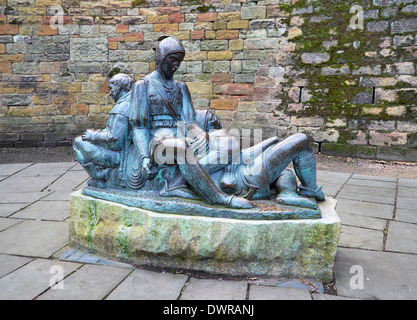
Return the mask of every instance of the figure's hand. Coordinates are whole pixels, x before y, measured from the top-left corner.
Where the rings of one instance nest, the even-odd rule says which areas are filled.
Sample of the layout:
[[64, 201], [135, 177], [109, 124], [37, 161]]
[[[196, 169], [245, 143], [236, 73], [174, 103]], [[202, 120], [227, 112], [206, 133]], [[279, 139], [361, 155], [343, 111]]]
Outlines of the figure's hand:
[[94, 139], [93, 138], [94, 132], [91, 130], [87, 130], [82, 136], [82, 140], [86, 141], [90, 141]]
[[143, 158], [142, 165], [142, 171], [144, 174], [146, 180], [152, 179], [155, 175], [155, 172], [152, 167], [150, 163], [150, 159], [148, 158]]
[[201, 133], [203, 134], [198, 135], [190, 145], [190, 146], [195, 153], [205, 154], [203, 153], [206, 151], [209, 137], [207, 133], [205, 132]]

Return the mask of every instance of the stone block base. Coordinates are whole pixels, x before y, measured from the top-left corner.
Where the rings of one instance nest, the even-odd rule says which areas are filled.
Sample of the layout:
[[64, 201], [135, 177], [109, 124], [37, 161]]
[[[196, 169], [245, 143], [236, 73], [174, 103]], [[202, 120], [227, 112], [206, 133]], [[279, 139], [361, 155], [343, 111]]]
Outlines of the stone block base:
[[336, 200], [330, 199], [320, 204], [322, 219], [308, 219], [265, 221], [241, 220], [158, 213], [103, 200], [83, 195], [80, 190], [71, 195], [70, 208], [70, 241], [72, 245], [82, 246], [104, 257], [139, 265], [150, 265], [162, 267], [200, 271], [218, 274], [258, 276], [302, 277], [319, 279], [326, 282], [332, 280], [334, 262], [339, 237], [340, 221], [335, 210]]

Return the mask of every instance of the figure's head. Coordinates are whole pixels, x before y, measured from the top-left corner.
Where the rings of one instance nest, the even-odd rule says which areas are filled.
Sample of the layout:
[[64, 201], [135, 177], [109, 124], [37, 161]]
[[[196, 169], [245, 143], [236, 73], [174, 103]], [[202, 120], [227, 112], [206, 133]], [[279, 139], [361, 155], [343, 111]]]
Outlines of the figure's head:
[[110, 92], [109, 94], [114, 101], [117, 102], [117, 100], [121, 98], [123, 92], [123, 96], [126, 93], [130, 92], [132, 88], [134, 83], [134, 79], [130, 76], [126, 74], [122, 73], [119, 73], [111, 78], [108, 83], [109, 85]]
[[220, 120], [220, 118], [207, 110], [196, 110], [196, 123], [203, 129], [208, 132], [211, 130], [218, 130], [222, 128]]
[[185, 54], [185, 50], [181, 43], [177, 38], [170, 36], [163, 36], [158, 39], [160, 42], [156, 50], [155, 60], [156, 68], [160, 73], [163, 72], [167, 77], [172, 77], [175, 72], [179, 67], [184, 58]]

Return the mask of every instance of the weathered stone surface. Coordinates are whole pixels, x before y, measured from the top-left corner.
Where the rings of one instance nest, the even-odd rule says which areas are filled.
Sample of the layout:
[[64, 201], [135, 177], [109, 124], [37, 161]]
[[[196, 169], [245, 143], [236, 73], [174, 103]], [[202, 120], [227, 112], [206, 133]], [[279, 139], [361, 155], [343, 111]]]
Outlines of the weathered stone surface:
[[329, 60], [330, 59], [330, 55], [327, 53], [303, 53], [301, 57], [303, 62], [309, 64], [320, 64]]
[[[247, 288], [247, 284], [243, 282], [229, 281], [220, 280], [202, 279], [198, 279], [192, 278], [186, 287], [181, 296], [181, 300], [219, 300], [223, 299], [230, 300], [245, 300]], [[203, 290], [199, 289], [202, 287], [206, 288]]]
[[334, 209], [335, 201], [331, 199], [320, 205], [322, 219], [271, 221], [246, 221], [215, 218], [183, 216], [172, 214], [161, 214], [92, 198], [82, 195], [80, 191], [71, 195], [70, 239], [72, 243], [87, 247], [105, 256], [141, 264], [148, 264], [168, 267], [201, 270], [215, 273], [238, 274], [279, 275], [284, 276], [299, 275], [331, 280], [333, 261], [337, 246], [340, 221]]
[[[345, 36], [347, 23], [338, 24], [347, 18], [336, 1], [319, 7], [309, 1], [295, 1], [288, 6], [277, 0], [272, 0], [256, 3], [252, 1], [214, 1], [208, 12], [199, 12], [204, 7], [183, 2], [162, 5], [158, 2], [150, 2], [144, 7], [129, 8], [129, 1], [111, 1], [106, 4], [74, 1], [66, 1], [63, 22], [56, 30], [49, 25], [55, 14], [50, 7], [52, 1], [13, 1], [6, 6], [5, 0], [0, 0], [0, 7], [5, 7], [0, 19], [0, 71], [2, 83], [0, 95], [17, 95], [0, 99], [1, 130], [8, 133], [0, 136], [0, 146], [54, 146], [71, 142], [51, 135], [49, 131], [66, 132], [64, 136], [73, 137], [90, 126], [91, 114], [100, 115], [102, 124], [111, 101], [95, 96], [74, 96], [70, 98], [65, 94], [65, 86], [89, 81], [100, 84], [100, 90], [106, 88], [106, 77], [115, 69], [130, 74], [137, 80], [155, 69], [153, 49], [158, 38], [166, 33], [181, 39], [187, 53], [185, 59], [190, 65], [182, 64], [175, 76], [175, 80], [195, 83], [193, 97], [196, 108], [209, 106], [211, 99], [218, 99], [218, 95], [237, 95], [245, 100], [262, 101], [277, 107], [274, 112], [284, 113], [288, 117], [296, 115], [303, 118], [314, 117], [313, 110], [319, 110], [322, 118], [332, 118], [336, 116], [349, 123], [347, 127], [308, 127], [301, 124], [290, 126], [288, 122], [279, 126], [281, 132], [306, 131], [312, 139], [343, 144], [346, 148], [340, 152], [333, 150], [331, 154], [390, 160], [415, 161], [414, 138], [398, 139], [394, 149], [379, 143], [369, 150], [369, 142], [376, 142], [367, 132], [374, 130], [379, 134], [408, 132], [413, 135], [415, 130], [402, 130], [401, 122], [408, 121], [415, 127], [415, 88], [417, 84], [415, 51], [417, 26], [416, 5], [412, 0], [376, 0], [364, 7], [364, 26], [354, 39], [348, 40]], [[258, 108], [252, 110], [252, 120], [245, 120], [245, 127], [277, 122], [274, 113]], [[15, 124], [16, 117], [29, 118], [40, 114], [49, 121], [49, 125]], [[236, 116], [243, 117], [243, 111], [236, 107], [234, 116], [228, 115], [222, 119], [224, 126], [237, 125]], [[301, 100], [293, 101], [285, 87], [304, 87]], [[29, 91], [26, 83], [45, 84], [32, 99], [22, 96], [36, 91]], [[62, 113], [71, 114], [77, 120], [62, 126]], [[40, 132], [29, 141], [21, 139], [23, 132]], [[380, 129], [373, 129], [370, 119], [381, 120]], [[231, 75], [222, 79], [210, 73], [223, 73]], [[241, 84], [250, 85], [246, 94], [242, 94]], [[358, 139], [350, 139], [359, 131], [364, 134]], [[49, 140], [42, 140], [42, 133], [50, 136]], [[358, 84], [370, 90], [357, 90]], [[255, 119], [262, 119], [263, 124], [255, 123]], [[392, 129], [392, 120], [398, 124]], [[25, 108], [8, 107], [30, 106]]]
[[37, 300], [101, 300], [107, 296], [109, 292], [117, 286], [131, 271], [131, 269], [106, 266], [88, 265], [89, 264], [83, 266], [74, 273], [65, 279], [63, 290], [49, 290], [40, 296]]
[[27, 220], [0, 233], [0, 253], [5, 253], [28, 256], [42, 257], [46, 258], [50, 256], [56, 251], [64, 246], [68, 240], [68, 227], [67, 223], [61, 222], [39, 221]]
[[[412, 300], [416, 298], [416, 294], [414, 289], [417, 283], [416, 279], [414, 275], [417, 270], [417, 257], [414, 255], [375, 251], [339, 248], [335, 264], [335, 272], [338, 295], [343, 296], [365, 299], [397, 300], [408, 299]], [[359, 266], [363, 272], [363, 278], [360, 280], [363, 285], [363, 289], [351, 285], [353, 282], [352, 277], [359, 275], [357, 266]]]
[[154, 299], [163, 300], [177, 300], [188, 278], [186, 275], [163, 273], [162, 274], [144, 270], [136, 269], [105, 299], [110, 300], [156, 300]]
[[3, 105], [10, 106], [30, 105], [32, 102], [32, 95], [28, 94], [6, 94], [0, 96], [0, 101]]
[[395, 34], [396, 33], [412, 32], [417, 31], [417, 18], [411, 18], [407, 19], [403, 19], [396, 21], [392, 22], [391, 29], [392, 30], [391, 32]]
[[108, 44], [107, 39], [99, 38], [71, 38], [70, 43], [70, 60], [74, 62], [101, 62], [108, 61]]

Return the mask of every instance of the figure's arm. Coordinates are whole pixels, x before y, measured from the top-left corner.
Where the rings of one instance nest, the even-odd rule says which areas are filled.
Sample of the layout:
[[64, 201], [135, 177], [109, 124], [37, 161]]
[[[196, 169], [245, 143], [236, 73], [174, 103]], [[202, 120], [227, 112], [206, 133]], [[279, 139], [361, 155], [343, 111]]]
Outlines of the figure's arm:
[[127, 137], [128, 133], [128, 126], [129, 128], [128, 118], [120, 114], [114, 114], [112, 122], [111, 127], [107, 127], [105, 130], [95, 131], [90, 131], [86, 139], [94, 144], [104, 147], [111, 150], [116, 151], [121, 150]]
[[183, 133], [185, 137], [193, 138], [189, 142], [190, 146], [194, 151], [206, 149], [208, 144], [208, 136], [207, 132], [196, 123], [196, 114], [192, 102], [190, 93], [186, 84], [182, 84], [183, 106], [181, 118], [185, 123], [185, 132]]
[[139, 80], [134, 86], [131, 93], [131, 98], [129, 108], [129, 119], [132, 129], [132, 138], [136, 149], [141, 159], [142, 165], [142, 169], [149, 179], [152, 175], [152, 171], [150, 165], [150, 156], [149, 151], [150, 137], [148, 127], [147, 129], [148, 116], [145, 81]]

